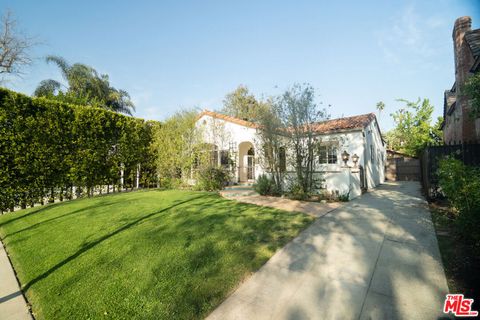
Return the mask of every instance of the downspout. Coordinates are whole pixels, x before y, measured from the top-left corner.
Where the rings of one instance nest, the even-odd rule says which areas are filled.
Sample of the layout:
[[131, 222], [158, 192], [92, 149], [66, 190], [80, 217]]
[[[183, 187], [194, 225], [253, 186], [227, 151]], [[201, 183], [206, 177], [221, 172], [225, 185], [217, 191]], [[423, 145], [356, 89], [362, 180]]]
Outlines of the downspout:
[[367, 172], [368, 174], [367, 149], [368, 145], [367, 144], [367, 139], [366, 135], [367, 133], [364, 126], [363, 130], [362, 128], [363, 144], [363, 160], [364, 164], [363, 173], [363, 185], [366, 191], [367, 189], [368, 191], [368, 185]]

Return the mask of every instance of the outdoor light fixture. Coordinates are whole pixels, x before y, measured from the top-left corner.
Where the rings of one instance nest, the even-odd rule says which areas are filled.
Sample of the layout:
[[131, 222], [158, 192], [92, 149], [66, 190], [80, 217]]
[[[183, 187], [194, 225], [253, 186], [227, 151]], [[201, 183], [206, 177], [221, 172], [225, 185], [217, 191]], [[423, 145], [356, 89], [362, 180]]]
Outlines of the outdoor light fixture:
[[352, 157], [353, 163], [354, 163], [354, 167], [357, 167], [357, 163], [359, 159], [359, 156], [356, 154], [355, 153]]
[[344, 152], [342, 154], [342, 160], [344, 161], [345, 165], [346, 167], [347, 165], [347, 163], [349, 159], [350, 154], [349, 156], [349, 154], [345, 149]]

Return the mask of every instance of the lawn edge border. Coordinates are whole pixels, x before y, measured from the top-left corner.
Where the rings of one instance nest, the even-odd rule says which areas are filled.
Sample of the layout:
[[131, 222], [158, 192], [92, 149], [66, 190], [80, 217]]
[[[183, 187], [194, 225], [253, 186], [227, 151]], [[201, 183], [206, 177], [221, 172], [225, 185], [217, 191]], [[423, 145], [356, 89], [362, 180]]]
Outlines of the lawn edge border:
[[18, 287], [20, 292], [21, 292], [23, 298], [27, 309], [30, 316], [32, 320], [36, 319], [32, 312], [32, 306], [28, 299], [27, 298], [25, 293], [22, 288], [17, 272], [14, 267], [10, 254], [5, 245], [2, 238], [0, 238], [0, 244], [5, 252], [9, 263], [11, 267]]

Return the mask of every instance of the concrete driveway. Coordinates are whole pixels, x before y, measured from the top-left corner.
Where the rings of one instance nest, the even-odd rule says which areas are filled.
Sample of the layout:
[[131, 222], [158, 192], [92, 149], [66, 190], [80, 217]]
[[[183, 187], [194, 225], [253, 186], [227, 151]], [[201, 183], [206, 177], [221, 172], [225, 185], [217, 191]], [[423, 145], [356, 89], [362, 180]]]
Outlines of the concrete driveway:
[[207, 318], [210, 319], [436, 319], [444, 317], [442, 313], [443, 302], [448, 289], [435, 234], [428, 207], [420, 192], [420, 184], [413, 182], [388, 183], [337, 209], [316, 220], [312, 225], [270, 259], [262, 268], [246, 281]]

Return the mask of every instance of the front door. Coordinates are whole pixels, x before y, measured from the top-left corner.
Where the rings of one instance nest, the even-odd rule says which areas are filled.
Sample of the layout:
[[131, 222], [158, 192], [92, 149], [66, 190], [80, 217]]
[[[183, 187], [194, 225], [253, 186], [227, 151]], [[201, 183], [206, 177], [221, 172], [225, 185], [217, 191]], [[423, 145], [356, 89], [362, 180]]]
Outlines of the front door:
[[254, 156], [252, 155], [247, 155], [247, 180], [254, 180], [254, 166], [255, 168], [254, 160]]

